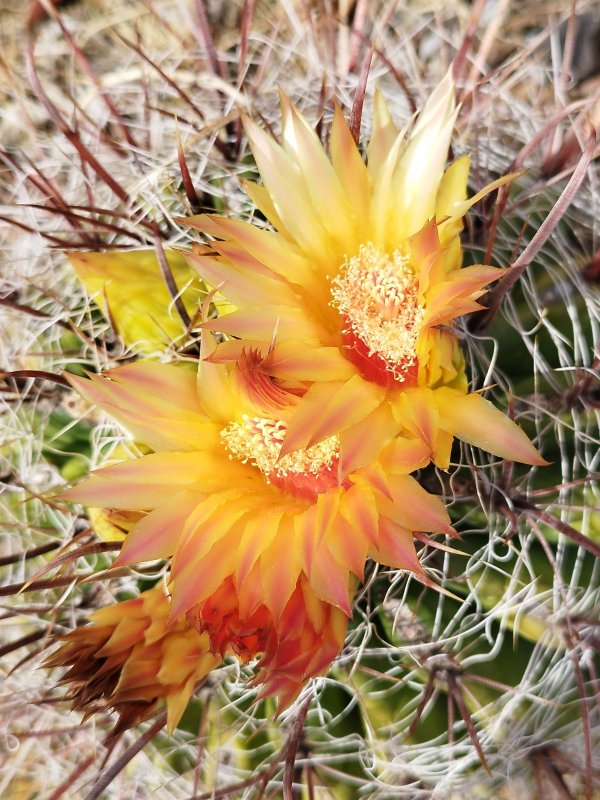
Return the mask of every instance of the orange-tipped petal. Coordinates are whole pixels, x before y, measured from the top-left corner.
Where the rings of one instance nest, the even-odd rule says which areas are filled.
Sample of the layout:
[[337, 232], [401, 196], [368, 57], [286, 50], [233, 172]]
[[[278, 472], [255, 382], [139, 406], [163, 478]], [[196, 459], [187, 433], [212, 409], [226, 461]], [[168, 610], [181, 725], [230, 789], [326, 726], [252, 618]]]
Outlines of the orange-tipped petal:
[[395, 435], [399, 426], [388, 403], [383, 403], [361, 421], [347, 429], [340, 434], [340, 469], [343, 476], [376, 461], [382, 450]]

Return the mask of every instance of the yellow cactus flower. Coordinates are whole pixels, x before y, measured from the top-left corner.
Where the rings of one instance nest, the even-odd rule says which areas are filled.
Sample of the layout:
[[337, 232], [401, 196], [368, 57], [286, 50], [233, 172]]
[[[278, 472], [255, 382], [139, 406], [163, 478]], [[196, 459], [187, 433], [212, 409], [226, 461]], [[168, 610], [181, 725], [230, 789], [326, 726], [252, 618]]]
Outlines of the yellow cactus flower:
[[[117, 332], [127, 346], [140, 354], [151, 355], [163, 349], [185, 333], [185, 326], [176, 309], [162, 274], [155, 249], [115, 252], [72, 252], [68, 255], [78, 277], [105, 314], [113, 323]], [[191, 273], [183, 256], [178, 252], [167, 250], [165, 255], [187, 313], [192, 319], [200, 301], [205, 294], [202, 283]]]
[[248, 118], [244, 125], [264, 184], [245, 183], [247, 193], [275, 230], [214, 215], [188, 217], [187, 223], [211, 237], [212, 254], [201, 244], [187, 258], [200, 275], [238, 307], [235, 312], [203, 322], [201, 327], [244, 340], [223, 342], [214, 357], [223, 361], [237, 358], [241, 348], [251, 345], [262, 351], [266, 369], [278, 379], [313, 382], [288, 421], [284, 452], [305, 449], [345, 431], [356, 445], [386, 426], [389, 415], [409, 434], [422, 439], [436, 464], [447, 469], [453, 436], [506, 458], [532, 464], [545, 463], [521, 429], [481, 396], [467, 391], [464, 361], [453, 326], [457, 317], [481, 308], [477, 300], [503, 270], [483, 265], [463, 267], [460, 235], [466, 211], [485, 194], [516, 177], [506, 175], [467, 200], [468, 157], [464, 156], [445, 169], [451, 135], [457, 114], [453, 83], [449, 73], [432, 95], [414, 124], [398, 131], [380, 94], [375, 97], [373, 130], [365, 164], [340, 109], [336, 107], [330, 139], [330, 158], [303, 116], [283, 96], [281, 145]]
[[70, 375], [73, 385], [89, 400], [98, 404], [155, 452], [98, 470], [62, 497], [92, 506], [144, 513], [140, 521], [131, 526], [116, 565], [172, 557], [173, 615], [174, 619], [204, 601], [230, 576], [239, 595], [240, 614], [248, 617], [262, 602], [276, 621], [280, 619], [300, 577], [304, 574], [317, 597], [349, 615], [353, 575], [361, 579], [367, 555], [392, 567], [410, 570], [426, 581], [415, 551], [412, 531], [454, 533], [442, 501], [424, 491], [410, 473], [428, 462], [428, 449], [419, 439], [395, 437], [391, 419], [383, 452], [374, 454], [372, 440], [349, 446], [343, 436], [333, 435], [308, 448], [285, 455], [281, 447], [288, 422], [306, 390], [299, 383], [276, 380], [267, 374], [257, 354], [249, 351], [233, 365], [214, 364], [204, 357], [198, 373], [173, 365], [137, 362], [83, 380]]

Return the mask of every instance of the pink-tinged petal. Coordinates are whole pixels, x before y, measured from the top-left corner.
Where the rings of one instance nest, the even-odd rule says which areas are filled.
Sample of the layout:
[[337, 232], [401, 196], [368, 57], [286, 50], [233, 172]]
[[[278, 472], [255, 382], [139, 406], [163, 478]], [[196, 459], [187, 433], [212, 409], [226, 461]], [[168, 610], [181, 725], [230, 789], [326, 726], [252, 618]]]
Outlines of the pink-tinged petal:
[[246, 353], [253, 350], [261, 351], [263, 343], [249, 339], [239, 339], [228, 339], [218, 344], [212, 353], [202, 361], [217, 365], [230, 364], [237, 361]]
[[351, 526], [358, 528], [371, 544], [376, 544], [378, 540], [378, 531], [379, 515], [376, 501], [372, 491], [366, 486], [353, 485], [341, 495], [339, 508], [342, 516]]
[[238, 589], [247, 581], [251, 571], [263, 553], [271, 544], [278, 534], [284, 510], [273, 509], [248, 520], [237, 548], [237, 564], [234, 578], [235, 584]]
[[421, 440], [428, 447], [430, 454], [434, 452], [437, 437], [439, 416], [432, 390], [424, 387], [406, 390], [398, 399], [394, 406], [394, 410], [398, 421], [402, 423], [406, 431]]
[[295, 380], [316, 381], [338, 381], [351, 379], [355, 373], [355, 369], [346, 358], [342, 355], [338, 347], [321, 347], [318, 342], [301, 341], [297, 338], [277, 341], [262, 363], [263, 369], [273, 376], [278, 378]]
[[[71, 383], [82, 395], [108, 412], [126, 427], [135, 438], [156, 450], [182, 450], [192, 451], [210, 444], [215, 434], [214, 424], [208, 421], [197, 402], [195, 412], [185, 406], [189, 402], [188, 387], [190, 373], [186, 370], [176, 370], [181, 373], [183, 405], [177, 405], [177, 396], [152, 394], [142, 388], [142, 382], [132, 380], [130, 375], [122, 380], [120, 369], [110, 371], [110, 379], [104, 376], [90, 376], [89, 381], [71, 375]], [[167, 392], [170, 381], [166, 381], [165, 392]]]
[[435, 401], [440, 413], [440, 425], [450, 433], [468, 443], [481, 448], [499, 457], [527, 464], [540, 466], [549, 464], [542, 457], [521, 428], [507, 416], [479, 394], [473, 393], [466, 395], [445, 387], [434, 391]]
[[260, 560], [262, 585], [264, 594], [262, 600], [277, 622], [280, 618], [289, 599], [295, 587], [302, 568], [300, 550], [296, 532], [294, 528], [293, 519], [288, 518], [283, 520], [279, 535], [273, 541], [263, 554]]
[[336, 520], [325, 543], [336, 562], [354, 573], [359, 580], [363, 580], [365, 562], [369, 548], [369, 541], [360, 528], [339, 516]]
[[437, 275], [440, 268], [438, 264], [445, 261], [446, 252], [440, 246], [438, 227], [433, 218], [407, 240], [408, 253], [411, 264], [415, 267], [418, 283], [418, 297], [419, 303], [424, 305], [426, 294], [430, 286], [441, 278]]
[[315, 274], [311, 263], [300, 252], [296, 252], [293, 245], [278, 233], [262, 229], [253, 224], [214, 215], [204, 215], [197, 217], [192, 217], [185, 220], [188, 224], [216, 237], [234, 240], [249, 254], [266, 266], [269, 270], [290, 282], [304, 286], [306, 282], [314, 280]]
[[341, 496], [345, 490], [335, 489], [324, 493], [319, 494], [316, 502], [315, 541], [315, 549], [305, 563], [305, 571], [310, 579], [312, 575], [312, 571], [315, 566], [315, 552], [320, 549], [328, 538], [338, 515]]
[[238, 595], [239, 613], [240, 619], [248, 618], [255, 611], [264, 603], [264, 596], [262, 582], [262, 570], [260, 558], [252, 568], [246, 579], [236, 587]]
[[315, 133], [286, 97], [282, 94], [281, 99], [283, 122], [283, 146], [295, 160], [303, 176], [314, 209], [322, 225], [339, 245], [352, 251], [356, 238], [356, 227], [353, 221], [353, 215], [348, 199], [328, 158], [318, 138]]
[[200, 559], [190, 559], [180, 567], [176, 576], [172, 571], [173, 593], [169, 620], [173, 622], [196, 605], [207, 599], [233, 571], [235, 567], [235, 549], [238, 532], [234, 530], [231, 534], [219, 539], [206, 556]]
[[340, 466], [341, 474], [345, 475], [374, 462], [384, 448], [397, 433], [399, 425], [395, 420], [392, 412], [389, 403], [383, 403], [364, 419], [340, 434]]
[[379, 528], [379, 539], [377, 547], [371, 547], [369, 553], [370, 557], [382, 564], [398, 569], [404, 569], [423, 575], [423, 569], [420, 563], [415, 549], [414, 540], [412, 532], [396, 524], [386, 517], [381, 517]]
[[172, 574], [175, 581], [179, 571], [184, 568], [190, 560], [196, 561], [202, 558], [218, 540], [229, 533], [242, 517], [249, 514], [254, 504], [250, 496], [235, 489], [213, 494], [199, 502], [191, 513], [187, 516], [175, 554], [173, 561]]
[[316, 552], [310, 577], [310, 584], [316, 595], [322, 600], [338, 608], [349, 617], [352, 615], [349, 594], [349, 577], [348, 570], [341, 566], [333, 557], [325, 545]]
[[[136, 459], [130, 459], [99, 469], [92, 474], [105, 481], [110, 481], [115, 484], [138, 485], [158, 485], [168, 487], [172, 490], [187, 489], [201, 493], [214, 492], [226, 485], [231, 485], [232, 480], [241, 479], [248, 473], [243, 464], [235, 462], [230, 463], [225, 453], [212, 453], [209, 451], [192, 453], [151, 453]], [[226, 468], [231, 477], [222, 475]]]
[[184, 409], [192, 413], [199, 413], [199, 408], [195, 388], [195, 370], [184, 366], [178, 366], [149, 362], [139, 361], [110, 370], [105, 373], [112, 379], [127, 385], [132, 392], [162, 401], [166, 401], [177, 407]]
[[504, 271], [500, 269], [481, 265], [470, 266], [452, 273], [450, 279], [437, 284], [431, 287], [427, 294], [425, 313], [423, 324], [429, 326], [437, 325], [451, 320], [467, 311], [480, 306], [472, 301], [480, 296], [484, 287], [491, 282], [500, 278]]
[[409, 530], [426, 531], [456, 535], [451, 525], [449, 516], [441, 499], [430, 494], [418, 484], [415, 479], [407, 475], [390, 476], [389, 481], [393, 494], [394, 499], [393, 504], [383, 498], [378, 498], [378, 505], [382, 513], [403, 527]]
[[100, 508], [108, 507], [125, 510], [151, 510], [167, 500], [173, 494], [173, 487], [162, 484], [135, 484], [127, 485], [111, 480], [105, 480], [100, 475], [91, 477], [73, 488], [59, 495], [60, 499]]
[[270, 277], [240, 268], [223, 257], [212, 257], [194, 252], [185, 255], [189, 264], [209, 285], [215, 288], [231, 302], [240, 307], [267, 305], [271, 303], [294, 305], [297, 300], [291, 286], [276, 276]]
[[431, 449], [429, 445], [421, 439], [397, 437], [384, 453], [382, 457], [382, 462], [385, 466], [388, 472], [396, 474], [408, 474], [416, 470], [424, 467], [429, 463], [431, 455]]
[[367, 416], [381, 403], [385, 396], [385, 390], [366, 381], [358, 375], [354, 375], [351, 379], [345, 382], [315, 383], [302, 398], [288, 424], [288, 430], [281, 450], [282, 455], [301, 448], [309, 447], [356, 424]]
[[262, 276], [269, 280], [282, 280], [281, 276], [277, 274], [270, 269], [260, 260], [245, 250], [243, 246], [233, 239], [217, 240], [210, 243], [213, 251], [218, 253], [223, 256], [226, 261], [232, 264], [238, 269], [256, 276]]
[[175, 550], [186, 520], [198, 501], [197, 496], [186, 492], [177, 492], [169, 500], [148, 514], [128, 533], [119, 556], [113, 566], [125, 565], [170, 557]]
[[288, 231], [305, 253], [319, 256], [330, 251], [329, 238], [317, 216], [299, 168], [281, 146], [249, 119], [245, 117], [244, 125], [258, 168], [278, 214]]
[[350, 476], [352, 482], [360, 486], [365, 486], [377, 490], [380, 494], [389, 499], [393, 499], [390, 487], [387, 478], [387, 474], [384, 470], [380, 462], [375, 462], [361, 469], [354, 473]]
[[296, 538], [301, 551], [302, 567], [307, 575], [309, 575], [315, 553], [320, 539], [317, 521], [317, 509], [315, 503], [306, 509], [305, 511], [294, 516], [294, 526]]
[[259, 306], [246, 308], [213, 319], [209, 319], [203, 322], [198, 326], [204, 330], [216, 331], [250, 340], [256, 340], [269, 344], [273, 339], [280, 340], [291, 338], [318, 341], [323, 334], [322, 324], [310, 318], [305, 309], [279, 305], [271, 305], [267, 307]]
[[330, 147], [332, 163], [338, 178], [352, 206], [360, 240], [365, 239], [365, 223], [368, 218], [371, 191], [369, 175], [362, 157], [357, 147], [340, 107], [336, 103], [330, 141]]

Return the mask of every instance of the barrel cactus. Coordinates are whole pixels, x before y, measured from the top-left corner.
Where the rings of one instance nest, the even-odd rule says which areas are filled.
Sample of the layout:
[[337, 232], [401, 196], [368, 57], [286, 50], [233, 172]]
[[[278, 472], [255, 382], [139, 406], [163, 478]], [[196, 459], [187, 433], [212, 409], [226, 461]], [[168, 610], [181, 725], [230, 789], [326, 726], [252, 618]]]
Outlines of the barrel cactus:
[[[102, 2], [33, 7], [28, 21], [17, 2], [6, 19], [28, 42], [17, 52], [7, 40], [9, 80], [1, 84], [7, 111], [1, 124], [6, 268], [2, 276], [1, 504], [5, 644], [1, 645], [6, 746], [0, 787], [14, 798], [232, 797], [381, 798], [595, 797], [598, 791], [598, 605], [600, 537], [598, 478], [598, 283], [595, 65], [582, 57], [596, 22], [594, 12], [575, 18], [568, 3], [518, 29], [504, 3], [192, 3], [159, 2], [118, 9]], [[289, 246], [302, 213], [294, 161], [286, 184], [272, 141], [300, 137], [316, 161], [310, 202], [318, 212], [330, 158], [355, 151], [376, 172], [377, 142], [406, 126], [439, 85], [446, 85], [442, 127], [452, 133], [450, 149], [422, 142], [410, 199], [405, 181], [394, 230], [414, 242], [411, 222], [432, 192], [422, 177], [470, 155], [466, 202], [454, 216], [439, 200], [433, 231], [450, 230], [463, 251], [463, 271], [481, 269], [452, 318], [436, 320], [436, 337], [450, 330], [457, 343], [445, 403], [434, 411], [447, 436], [409, 465], [412, 493], [401, 497], [405, 515], [413, 502], [437, 521], [405, 542], [401, 558], [381, 533], [358, 581], [351, 567], [365, 556], [366, 499], [352, 529], [340, 534], [321, 572], [304, 569], [293, 596], [300, 604], [287, 628], [272, 623], [288, 555], [283, 539], [274, 571], [260, 585], [269, 602], [253, 605], [255, 626], [240, 633], [239, 587], [198, 594], [186, 566], [191, 550], [150, 546], [137, 531], [149, 505], [109, 498], [92, 468], [117, 477], [134, 464], [151, 464], [168, 432], [158, 426], [148, 437], [144, 402], [116, 400], [97, 373], [148, 381], [175, 396], [172, 436], [198, 438], [198, 460], [207, 449], [185, 404], [199, 359], [217, 371], [241, 356], [251, 385], [255, 395], [265, 387], [255, 375], [279, 369], [291, 407], [301, 398], [303, 352], [284, 347], [286, 326], [302, 339], [300, 323], [274, 312], [283, 290], [263, 310], [275, 322], [273, 341], [243, 315], [245, 299], [263, 285], [260, 270], [235, 293], [219, 271], [264, 268], [242, 248], [251, 230], [278, 231]], [[312, 460], [301, 488], [293, 465], [283, 472], [279, 428], [253, 450], [250, 414], [221, 432], [238, 482], [252, 463], [278, 488], [317, 498], [339, 462], [338, 443], [348, 441], [334, 425], [320, 441], [315, 419], [306, 420], [295, 444]], [[335, 282], [327, 314], [353, 314], [371, 279], [378, 251], [363, 248]], [[366, 395], [348, 394], [353, 410], [363, 401], [370, 422], [352, 442], [360, 454], [389, 422]], [[331, 340], [320, 339], [321, 364], [308, 380], [325, 383], [340, 366]], [[511, 450], [499, 452], [492, 416], [477, 417], [483, 395], [502, 417]], [[368, 381], [365, 364], [381, 344], [372, 338], [347, 361]], [[401, 384], [427, 360], [401, 361], [395, 338], [382, 359], [398, 358]], [[357, 232], [327, 218], [324, 206], [314, 222], [347, 241]], [[423, 394], [395, 420], [401, 434], [421, 409]], [[169, 626], [169, 603], [203, 627]], [[352, 204], [360, 192], [360, 168], [354, 167], [344, 191]], [[279, 181], [290, 189], [287, 206], [265, 190]], [[290, 273], [301, 263], [296, 251], [275, 256]], [[218, 414], [229, 396], [222, 385], [209, 413]], [[201, 558], [194, 565], [209, 585], [212, 566]], [[409, 442], [429, 440], [413, 421]], [[188, 500], [184, 488], [172, 504], [179, 515]], [[152, 672], [153, 682], [139, 686], [142, 665]], [[397, 461], [382, 459], [384, 483]], [[364, 330], [349, 322], [344, 343]], [[382, 194], [384, 216], [394, 196]]]

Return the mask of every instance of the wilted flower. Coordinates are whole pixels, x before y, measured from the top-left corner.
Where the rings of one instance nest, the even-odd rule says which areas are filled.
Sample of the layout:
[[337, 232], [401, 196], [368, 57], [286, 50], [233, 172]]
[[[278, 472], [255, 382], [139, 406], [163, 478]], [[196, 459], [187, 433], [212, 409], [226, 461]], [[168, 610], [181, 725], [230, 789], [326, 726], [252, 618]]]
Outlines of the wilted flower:
[[342, 432], [357, 445], [389, 428], [390, 415], [400, 429], [422, 439], [435, 463], [447, 469], [454, 435], [502, 457], [534, 464], [544, 463], [524, 432], [477, 393], [468, 394], [463, 358], [452, 326], [457, 317], [481, 308], [477, 300], [502, 270], [482, 265], [463, 267], [459, 236], [464, 214], [475, 201], [515, 176], [501, 178], [467, 200], [468, 156], [460, 158], [445, 170], [451, 134], [457, 114], [452, 78], [448, 74], [432, 95], [414, 124], [398, 132], [382, 96], [376, 95], [373, 130], [365, 164], [339, 107], [331, 125], [330, 160], [314, 132], [285, 96], [282, 100], [282, 145], [247, 118], [245, 127], [264, 185], [245, 183], [246, 191], [276, 231], [262, 229], [259, 225], [206, 214], [189, 218], [186, 223], [213, 237], [211, 254], [202, 245], [187, 259], [208, 283], [218, 288], [239, 310], [202, 323], [204, 328], [242, 338], [243, 343], [225, 342], [217, 351], [215, 359], [235, 359], [248, 343], [263, 349], [264, 368], [279, 379], [313, 382], [287, 423], [284, 452], [309, 448]]
[[413, 531], [454, 533], [441, 500], [428, 494], [409, 473], [428, 462], [428, 450], [419, 439], [392, 438], [393, 428], [381, 453], [374, 458], [370, 440], [347, 448], [343, 435], [326, 437], [314, 446], [286, 454], [281, 449], [286, 426], [305, 390], [300, 384], [273, 379], [263, 371], [259, 355], [251, 351], [232, 366], [201, 361], [199, 375], [181, 366], [137, 362], [88, 379], [70, 378], [80, 392], [119, 420], [135, 438], [156, 452], [100, 469], [63, 497], [92, 506], [145, 513], [129, 530], [117, 565], [173, 556], [171, 577], [173, 588], [172, 618], [176, 618], [202, 603], [231, 576], [239, 599], [240, 614], [247, 618], [263, 603], [278, 624], [302, 574], [318, 598], [349, 614], [353, 575], [361, 579], [366, 557], [424, 576], [414, 548]]
[[170, 731], [176, 727], [196, 685], [222, 661], [221, 656], [213, 654], [208, 633], [198, 631], [183, 620], [168, 625], [170, 603], [162, 587], [158, 586], [135, 598], [92, 612], [89, 624], [67, 634], [57, 652], [46, 662], [48, 666], [70, 666], [61, 681], [70, 686], [67, 696], [73, 703], [73, 708], [85, 712], [86, 717], [99, 710], [113, 710], [120, 714], [115, 733], [128, 728], [147, 718], [165, 700], [167, 707], [167, 725]]
[[287, 706], [298, 694], [308, 679], [324, 671], [342, 648], [346, 627], [345, 614], [316, 597], [305, 579], [301, 578], [284, 611], [278, 628], [263, 604], [248, 619], [240, 616], [235, 589], [231, 580], [225, 581], [214, 594], [187, 615], [173, 621], [170, 599], [161, 586], [156, 586], [137, 597], [93, 612], [89, 623], [64, 636], [60, 648], [45, 662], [49, 667], [69, 666], [61, 682], [69, 686], [67, 696], [73, 703], [73, 707], [88, 716], [100, 710], [113, 710], [120, 715], [113, 735], [146, 719], [164, 702], [167, 708], [167, 727], [170, 732], [176, 727], [195, 688], [228, 655], [236, 655], [244, 664], [260, 654], [259, 673], [254, 682], [264, 684], [259, 697], [277, 695], [279, 711]]

